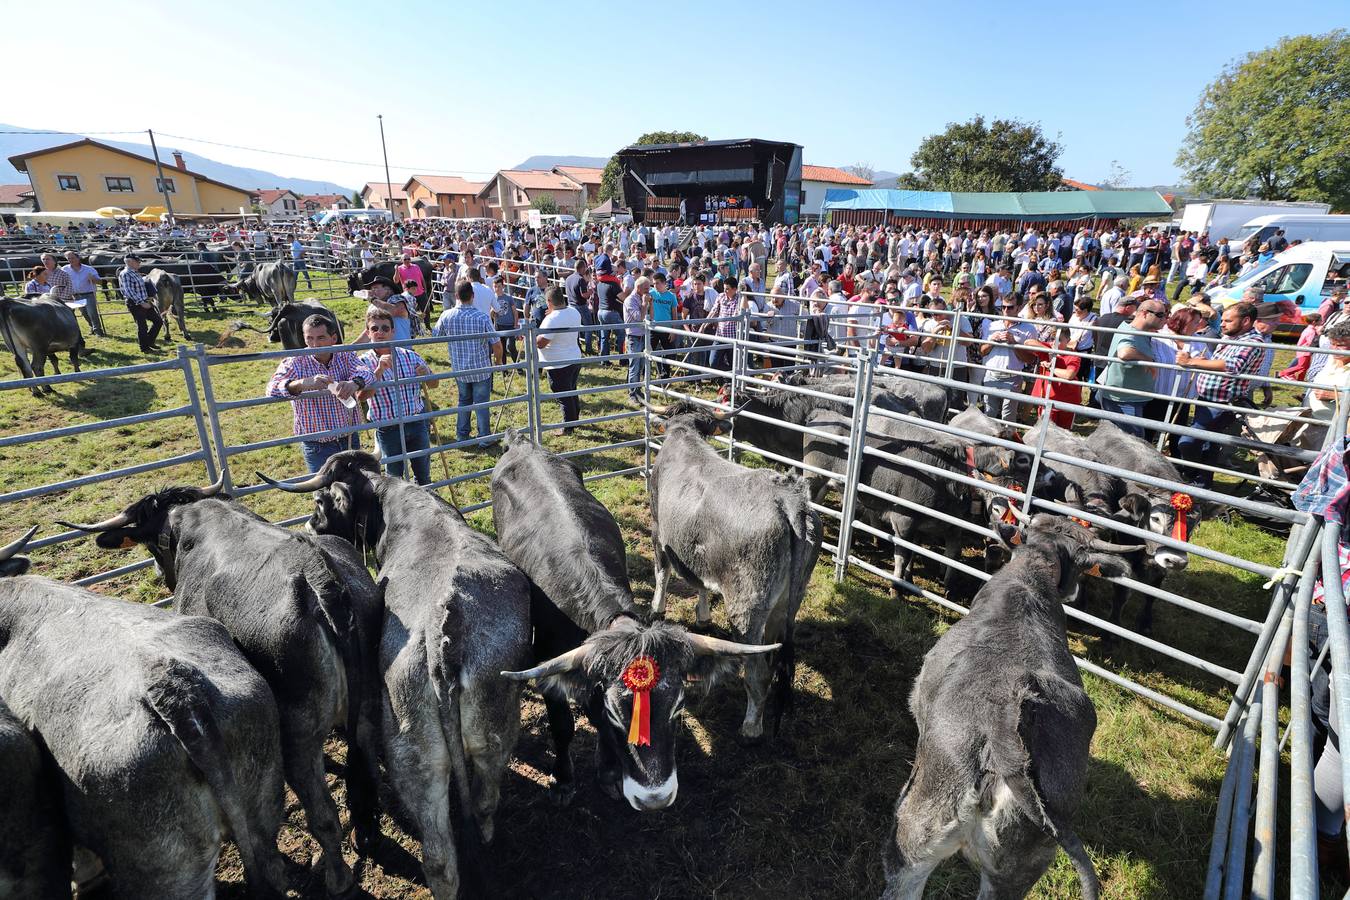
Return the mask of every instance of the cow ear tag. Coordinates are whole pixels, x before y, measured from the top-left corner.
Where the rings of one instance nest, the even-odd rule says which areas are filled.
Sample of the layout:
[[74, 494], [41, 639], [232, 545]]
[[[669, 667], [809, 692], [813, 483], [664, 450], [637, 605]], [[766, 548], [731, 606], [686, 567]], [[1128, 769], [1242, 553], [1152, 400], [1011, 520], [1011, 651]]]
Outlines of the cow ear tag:
[[633, 694], [633, 705], [627, 742], [631, 745], [650, 746], [650, 717], [651, 707], [650, 692], [659, 680], [660, 671], [657, 662], [651, 656], [641, 655], [632, 660], [625, 669], [622, 676], [622, 682]]

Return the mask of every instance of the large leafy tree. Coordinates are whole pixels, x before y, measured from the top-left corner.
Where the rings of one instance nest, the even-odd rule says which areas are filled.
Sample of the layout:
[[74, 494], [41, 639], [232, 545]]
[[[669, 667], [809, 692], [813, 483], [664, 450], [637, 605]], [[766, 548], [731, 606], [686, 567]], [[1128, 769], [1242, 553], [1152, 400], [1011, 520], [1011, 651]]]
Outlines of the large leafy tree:
[[925, 137], [911, 158], [912, 172], [900, 176], [897, 186], [908, 189], [954, 191], [1051, 191], [1060, 186], [1063, 175], [1056, 163], [1063, 149], [1057, 142], [1047, 139], [1038, 124], [999, 119], [988, 122], [980, 115], [967, 122], [949, 124], [943, 132]]
[[547, 193], [543, 193], [532, 199], [531, 208], [538, 210], [544, 215], [558, 214], [560, 210], [555, 197], [551, 194]]
[[1221, 196], [1324, 201], [1341, 210], [1350, 208], [1350, 130], [1345, 126], [1350, 113], [1350, 36], [1342, 29], [1322, 35], [1305, 35], [1283, 38], [1274, 46], [1229, 64], [1205, 90], [1187, 122], [1191, 132], [1175, 159], [1198, 192]]
[[[706, 136], [690, 132], [668, 131], [643, 133], [633, 144], [637, 145], [649, 145], [700, 141], [707, 140]], [[609, 160], [604, 169], [598, 198], [602, 201], [612, 198], [618, 199], [621, 195], [621, 171], [616, 155]]]

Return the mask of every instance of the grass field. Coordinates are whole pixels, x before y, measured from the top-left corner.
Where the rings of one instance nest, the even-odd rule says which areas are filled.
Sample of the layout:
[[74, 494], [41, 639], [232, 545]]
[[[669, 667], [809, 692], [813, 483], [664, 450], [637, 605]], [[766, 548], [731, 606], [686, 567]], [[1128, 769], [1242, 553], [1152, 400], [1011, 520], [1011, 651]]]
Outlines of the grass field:
[[[881, 891], [880, 853], [892, 805], [910, 768], [915, 733], [906, 700], [924, 653], [955, 618], [927, 603], [892, 600], [884, 582], [856, 573], [839, 585], [822, 559], [800, 615], [796, 714], [777, 741], [758, 749], [742, 749], [732, 739], [744, 705], [744, 692], [732, 681], [690, 705], [679, 755], [681, 792], [674, 808], [642, 816], [600, 794], [591, 781], [594, 732], [583, 726], [575, 746], [581, 789], [570, 808], [550, 806], [542, 784], [552, 755], [539, 703], [526, 703], [523, 735], [505, 789], [489, 866], [499, 897], [866, 897]], [[1099, 722], [1079, 825], [1110, 898], [1191, 898], [1199, 895], [1224, 757], [1211, 750], [1209, 731], [1087, 675]], [[170, 420], [0, 450], [0, 478], [8, 491], [196, 450], [197, 434], [189, 420]], [[176, 371], [145, 377], [59, 386], [56, 394], [34, 399], [25, 391], [0, 391], [0, 436], [170, 408], [186, 401], [186, 388]], [[86, 521], [106, 517], [143, 493], [171, 483], [204, 483], [204, 467], [187, 465], [7, 505], [0, 514], [0, 541], [36, 523], [52, 534], [57, 518]], [[1105, 648], [1095, 634], [1072, 633], [1074, 651], [1220, 717], [1228, 696], [1218, 681], [1125, 643]], [[641, 479], [618, 478], [593, 483], [594, 493], [618, 519], [628, 543], [630, 573], [640, 602], [651, 598], [650, 516]], [[1165, 585], [1176, 592], [1259, 620], [1269, 600], [1257, 577], [1197, 559]], [[1186, 651], [1241, 670], [1252, 639], [1161, 602], [1156, 605], [1154, 635]], [[386, 848], [362, 874], [363, 887], [376, 897], [428, 897], [417, 883], [416, 844], [388, 819]], [[1236, 517], [1201, 524], [1198, 543], [1277, 566], [1284, 541]], [[34, 552], [34, 572], [65, 580], [84, 577], [139, 557], [140, 551], [115, 556], [82, 541]], [[289, 409], [282, 403], [225, 414], [222, 427], [230, 445], [289, 435]], [[292, 887], [300, 897], [322, 897], [322, 883], [304, 869], [316, 847], [303, 831], [303, 815], [292, 799], [283, 845], [294, 862]], [[274, 365], [254, 361], [211, 368], [218, 400], [259, 396]], [[112, 337], [92, 340], [88, 368], [141, 362], [128, 315], [108, 316]], [[255, 468], [279, 477], [300, 473], [299, 451], [294, 446], [271, 448], [231, 460], [236, 483], [253, 485]], [[641, 435], [639, 420], [623, 420], [545, 437], [551, 450], [577, 449]], [[977, 881], [965, 863], [953, 860], [933, 875], [927, 897], [972, 897]], [[96, 586], [99, 591], [144, 603], [167, 593], [151, 569]], [[204, 315], [189, 299], [191, 338], [213, 347], [242, 310]], [[435, 478], [490, 468], [499, 451], [447, 452], [432, 465]], [[262, 515], [275, 519], [306, 513], [306, 499], [267, 491], [244, 501]], [[1042, 898], [1079, 896], [1073, 871], [1062, 854], [1033, 895]], [[638, 464], [640, 449], [583, 456], [577, 460], [589, 475]], [[236, 857], [228, 850], [221, 863], [222, 897], [244, 896]], [[583, 399], [583, 415], [614, 413], [630, 408], [617, 392]], [[488, 498], [485, 479], [442, 493], [462, 506]], [[241, 331], [220, 352], [269, 350], [262, 335]], [[692, 623], [692, 590], [677, 584], [671, 616]], [[329, 302], [346, 323], [354, 322], [363, 304], [350, 300]], [[590, 368], [579, 387], [616, 381], [616, 370]], [[433, 393], [438, 406], [454, 406], [452, 380]], [[524, 408], [514, 405], [501, 417], [502, 426], [524, 424]], [[920, 580], [936, 591], [935, 570], [919, 563]], [[491, 533], [490, 513], [472, 514], [473, 525]], [[427, 353], [433, 369], [447, 368], [443, 352]], [[546, 422], [558, 419], [556, 404], [545, 404]], [[523, 391], [518, 375], [509, 393]], [[714, 622], [726, 624], [716, 604]]]

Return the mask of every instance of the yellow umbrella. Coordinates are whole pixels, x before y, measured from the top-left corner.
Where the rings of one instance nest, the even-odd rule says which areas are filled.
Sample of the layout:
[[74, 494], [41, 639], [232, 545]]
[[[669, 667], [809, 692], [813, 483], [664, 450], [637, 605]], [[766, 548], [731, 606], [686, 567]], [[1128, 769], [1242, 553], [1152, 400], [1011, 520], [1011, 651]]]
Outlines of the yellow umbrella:
[[136, 221], [146, 223], [157, 223], [161, 220], [161, 216], [167, 212], [166, 208], [162, 206], [147, 206], [139, 213], [133, 216]]
[[97, 209], [96, 213], [102, 216], [111, 218], [122, 217], [126, 217], [130, 215], [127, 211], [121, 208], [108, 206]]

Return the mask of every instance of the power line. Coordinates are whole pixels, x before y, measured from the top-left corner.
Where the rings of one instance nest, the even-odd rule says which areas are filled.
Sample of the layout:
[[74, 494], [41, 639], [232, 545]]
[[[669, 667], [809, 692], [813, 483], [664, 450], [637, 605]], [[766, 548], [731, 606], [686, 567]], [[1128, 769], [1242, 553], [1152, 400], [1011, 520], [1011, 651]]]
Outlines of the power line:
[[[347, 160], [270, 150], [191, 137], [159, 132], [160, 135], [178, 140], [198, 143], [277, 156], [347, 165], [377, 168], [381, 167], [383, 163]], [[428, 167], [390, 164], [391, 168], [403, 169], [431, 174], [442, 174], [457, 175], [461, 174], [496, 175], [495, 171], [491, 172], [478, 170], [450, 170]]]
[[18, 134], [78, 136], [91, 135], [124, 135], [143, 134], [147, 133], [143, 130], [123, 131], [71, 131], [49, 130], [0, 130], [0, 134]]

